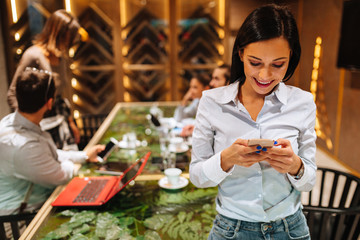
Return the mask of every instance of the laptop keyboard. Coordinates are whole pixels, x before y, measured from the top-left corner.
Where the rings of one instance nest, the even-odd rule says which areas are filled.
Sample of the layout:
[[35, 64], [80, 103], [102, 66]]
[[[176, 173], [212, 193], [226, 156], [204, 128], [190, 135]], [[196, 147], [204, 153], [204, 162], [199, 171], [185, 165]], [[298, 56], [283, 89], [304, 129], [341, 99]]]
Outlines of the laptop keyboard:
[[110, 179], [93, 179], [89, 181], [88, 182], [87, 184], [73, 201], [73, 203], [88, 203], [96, 201], [101, 191], [106, 184], [109, 180]]

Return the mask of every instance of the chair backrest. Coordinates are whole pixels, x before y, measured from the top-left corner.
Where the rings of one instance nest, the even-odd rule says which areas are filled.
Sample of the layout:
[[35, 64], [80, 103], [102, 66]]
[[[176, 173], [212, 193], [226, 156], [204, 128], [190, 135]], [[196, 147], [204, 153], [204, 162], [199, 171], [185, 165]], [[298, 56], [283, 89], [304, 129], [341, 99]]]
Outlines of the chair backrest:
[[21, 214], [13, 215], [0, 216], [0, 239], [5, 239], [3, 240], [12, 239], [18, 240], [21, 235], [21, 234], [30, 223], [33, 218], [35, 217], [36, 213], [37, 212], [33, 213], [25, 213]]
[[304, 206], [303, 210], [306, 215], [312, 238], [321, 240], [324, 239], [328, 240], [337, 239], [353, 239], [357, 240], [360, 233], [360, 178], [348, 173], [343, 172], [336, 170], [324, 168], [318, 168], [317, 173], [317, 182], [314, 188], [311, 192], [302, 194], [302, 202]]
[[83, 149], [88, 143], [106, 118], [108, 114], [90, 114], [86, 115], [82, 115], [80, 119], [77, 120], [77, 124], [79, 128], [81, 136], [81, 139], [79, 144], [79, 149]]

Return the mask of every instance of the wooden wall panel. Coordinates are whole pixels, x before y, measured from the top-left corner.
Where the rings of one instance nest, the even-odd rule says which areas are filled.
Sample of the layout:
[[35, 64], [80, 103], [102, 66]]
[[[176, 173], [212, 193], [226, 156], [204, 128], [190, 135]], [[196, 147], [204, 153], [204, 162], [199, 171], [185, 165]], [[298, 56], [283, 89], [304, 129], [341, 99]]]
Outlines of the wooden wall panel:
[[[349, 71], [344, 70], [344, 84], [342, 84], [341, 74], [341, 70], [336, 67], [341, 24], [342, 8], [343, 0], [317, 0], [315, 1], [303, 1], [303, 25], [301, 33], [302, 53], [300, 79], [300, 87], [306, 90], [309, 89], [314, 52], [315, 39], [319, 36], [322, 38], [322, 55], [320, 65], [321, 75], [324, 85], [324, 102], [331, 131], [330, 138], [333, 144], [333, 148], [329, 148], [323, 139], [318, 138], [317, 145], [327, 152], [341, 163], [350, 168], [356, 173], [360, 173], [360, 159], [359, 161], [360, 151], [356, 140], [360, 138], [360, 128], [358, 123], [360, 115], [359, 106], [360, 104], [359, 89], [353, 86], [350, 82], [360, 81], [360, 77], [352, 75]], [[320, 119], [327, 116], [319, 115]], [[339, 95], [343, 89], [343, 96]]]
[[[329, 119], [331, 132], [329, 136], [333, 144], [336, 142], [335, 136], [336, 130], [336, 121], [338, 97], [339, 80], [340, 72], [336, 67], [336, 60], [339, 35], [341, 12], [341, 6], [340, 1], [334, 1], [319, 0], [315, 1], [304, 1], [303, 28], [301, 34], [301, 40], [303, 49], [301, 62], [303, 71], [300, 74], [300, 85], [304, 90], [309, 90], [314, 52], [315, 40], [319, 35], [322, 39], [322, 55], [320, 63], [320, 77], [324, 82], [324, 89], [326, 112]], [[318, 144], [327, 149], [332, 154], [334, 154], [335, 145], [331, 150], [327, 148], [325, 141], [318, 139]], [[321, 115], [318, 117], [327, 117]]]
[[360, 148], [359, 144], [360, 140], [360, 90], [359, 86], [360, 80], [360, 75], [357, 73], [352, 73], [347, 70], [345, 75], [344, 90], [342, 111], [339, 141], [339, 149], [337, 157], [348, 166], [349, 166], [360, 174]]

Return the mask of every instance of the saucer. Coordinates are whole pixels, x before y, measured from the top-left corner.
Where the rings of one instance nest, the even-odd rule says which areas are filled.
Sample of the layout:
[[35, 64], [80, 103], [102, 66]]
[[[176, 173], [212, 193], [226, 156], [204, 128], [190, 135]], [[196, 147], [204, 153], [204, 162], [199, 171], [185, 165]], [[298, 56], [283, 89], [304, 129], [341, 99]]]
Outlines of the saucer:
[[167, 189], [171, 189], [173, 190], [182, 188], [188, 185], [189, 181], [187, 178], [181, 176], [180, 175], [178, 184], [174, 186], [169, 184], [168, 181], [167, 177], [164, 177], [160, 179], [158, 183], [160, 187]]
[[170, 143], [168, 147], [168, 148], [170, 152], [181, 153], [185, 152], [189, 150], [189, 146], [185, 143], [180, 144], [180, 146], [175, 146], [177, 145], [173, 144]]

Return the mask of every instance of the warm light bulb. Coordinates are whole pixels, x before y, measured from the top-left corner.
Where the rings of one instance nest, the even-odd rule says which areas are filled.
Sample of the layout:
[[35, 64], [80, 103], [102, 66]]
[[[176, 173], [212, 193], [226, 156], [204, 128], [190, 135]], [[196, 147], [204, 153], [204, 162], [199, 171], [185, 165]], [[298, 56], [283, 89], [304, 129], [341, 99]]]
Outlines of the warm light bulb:
[[223, 55], [224, 53], [224, 46], [220, 45], [218, 47], [218, 51], [220, 55]]
[[218, 32], [219, 37], [220, 39], [224, 39], [225, 35], [225, 31], [223, 29], [219, 29]]
[[315, 128], [318, 129], [320, 128], [320, 123], [318, 118], [316, 118], [315, 124]]
[[73, 58], [75, 54], [75, 52], [74, 48], [70, 48], [69, 51], [69, 57]]
[[318, 45], [322, 44], [322, 38], [321, 37], [317, 37], [316, 40], [316, 44], [318, 44]]
[[16, 5], [16, 1], [15, 0], [11, 0], [11, 5], [12, 15], [13, 23], [16, 23], [18, 20]]
[[[120, 7], [121, 25], [123, 28], [127, 23], [127, 10], [125, 1], [127, 0], [120, 0]], [[125, 31], [122, 31], [122, 38], [123, 40], [126, 39], [126, 35], [127, 35]]]
[[316, 58], [320, 58], [321, 46], [320, 45], [316, 45], [314, 51], [314, 57]]
[[71, 1], [69, 0], [65, 0], [65, 7], [66, 11], [71, 13]]
[[124, 57], [125, 56], [128, 54], [129, 47], [128, 46], [124, 46], [122, 49], [122, 53]]
[[225, 0], [219, 0], [219, 21], [218, 21], [220, 26], [224, 26], [225, 24]]
[[313, 67], [314, 69], [318, 69], [319, 68], [319, 64], [320, 62], [319, 58], [314, 58]]
[[23, 49], [19, 48], [16, 50], [16, 52], [18, 55], [22, 54], [22, 50]]
[[129, 88], [130, 86], [130, 81], [128, 76], [124, 76], [123, 79], [123, 84], [125, 88]]
[[79, 100], [79, 96], [77, 94], [73, 94], [72, 98], [73, 100], [73, 102], [77, 103]]
[[333, 145], [331, 140], [329, 139], [326, 140], [326, 144], [328, 148], [329, 149], [331, 149], [329, 150], [333, 149]]
[[312, 78], [311, 76], [312, 80], [317, 80], [318, 78], [318, 70], [317, 69], [313, 69], [312, 74]]
[[317, 90], [317, 82], [315, 81], [311, 81], [310, 87], [310, 91], [313, 93], [315, 93]]
[[78, 86], [78, 82], [76, 78], [72, 78], [71, 83], [72, 87], [75, 88]]
[[14, 36], [15, 40], [15, 41], [19, 41], [20, 39], [20, 35], [17, 31]]
[[131, 100], [130, 94], [127, 92], [125, 92], [124, 95], [124, 101], [126, 102], [130, 102]]
[[80, 117], [80, 112], [78, 110], [74, 110], [74, 114], [73, 112], [74, 116], [74, 118], [77, 119]]

